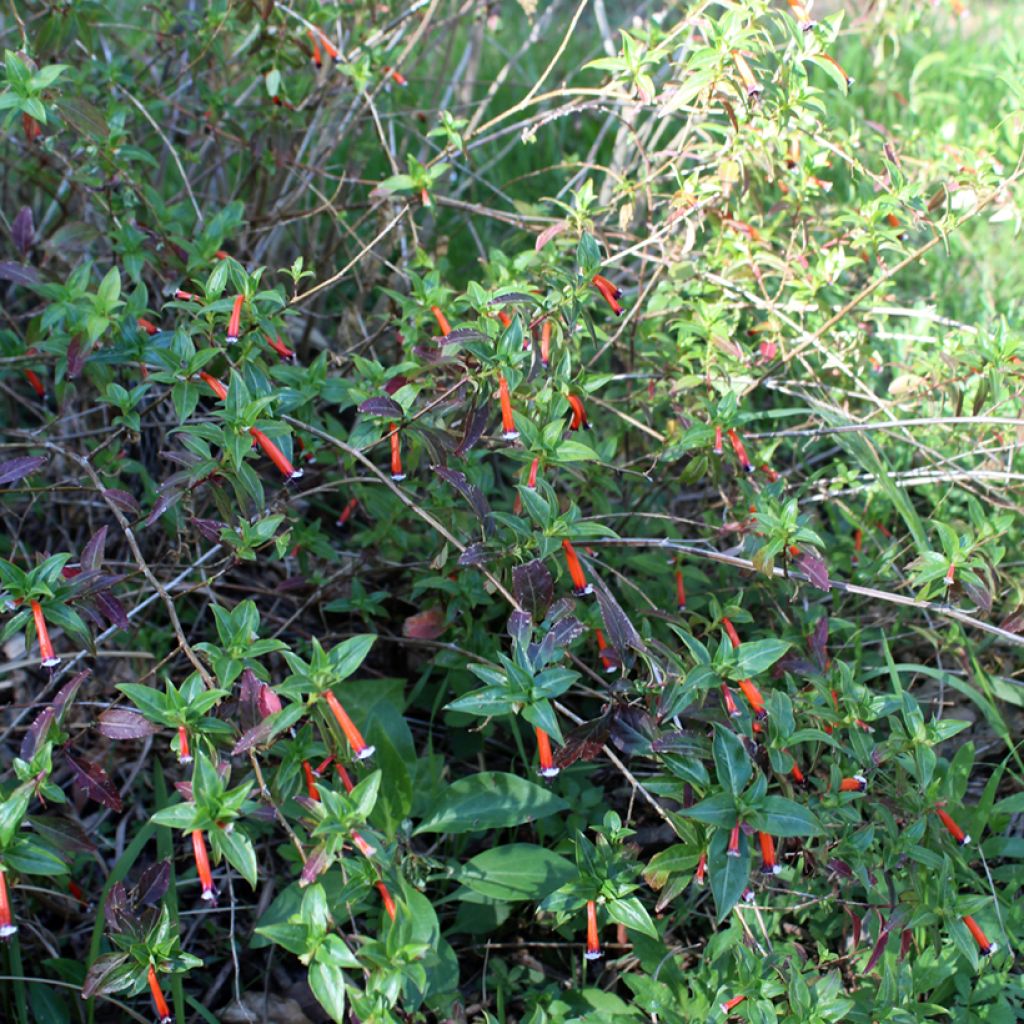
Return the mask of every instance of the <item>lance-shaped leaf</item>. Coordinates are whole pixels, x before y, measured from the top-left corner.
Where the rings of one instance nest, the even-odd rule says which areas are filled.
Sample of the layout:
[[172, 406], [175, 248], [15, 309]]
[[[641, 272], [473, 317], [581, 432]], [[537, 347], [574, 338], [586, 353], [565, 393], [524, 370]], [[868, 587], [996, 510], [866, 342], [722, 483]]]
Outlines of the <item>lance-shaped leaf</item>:
[[462, 458], [475, 446], [486, 431], [490, 413], [486, 405], [482, 405], [466, 411], [463, 423], [463, 436], [453, 453], [457, 456]]
[[65, 757], [73, 772], [76, 785], [80, 786], [90, 798], [111, 810], [119, 813], [122, 809], [122, 800], [115, 786], [103, 768], [97, 764], [77, 757], [65, 751]]
[[105, 737], [116, 740], [130, 740], [143, 738], [160, 731], [159, 726], [153, 724], [138, 712], [127, 708], [112, 707], [104, 711], [100, 716], [98, 722], [98, 731]]
[[17, 482], [30, 474], [46, 463], [47, 459], [42, 456], [23, 456], [0, 463], [0, 486]]
[[541, 560], [535, 559], [524, 564], [513, 567], [512, 572], [513, 593], [521, 607], [529, 612], [535, 620], [543, 619], [552, 602], [554, 591], [553, 576]]
[[589, 576], [593, 585], [609, 643], [625, 662], [628, 651], [647, 652], [647, 647], [632, 623], [602, 579], [591, 569]]
[[432, 471], [453, 487], [467, 500], [474, 512], [481, 521], [485, 534], [493, 533], [494, 525], [491, 510], [486, 498], [481, 490], [469, 481], [464, 473], [444, 466], [434, 466]]
[[357, 411], [363, 414], [384, 417], [394, 421], [400, 419], [405, 415], [402, 407], [391, 398], [384, 396], [374, 396], [361, 403]]

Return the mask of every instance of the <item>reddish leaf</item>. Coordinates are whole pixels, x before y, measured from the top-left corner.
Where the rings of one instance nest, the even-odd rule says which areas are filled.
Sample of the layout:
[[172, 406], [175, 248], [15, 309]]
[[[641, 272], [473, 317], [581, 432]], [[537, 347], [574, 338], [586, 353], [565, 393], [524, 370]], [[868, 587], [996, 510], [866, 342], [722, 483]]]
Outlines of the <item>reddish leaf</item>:
[[406, 375], [398, 374], [387, 381], [384, 385], [385, 394], [392, 395], [398, 390], [409, 382]]
[[133, 517], [137, 516], [140, 511], [140, 505], [133, 495], [123, 490], [114, 488], [107, 488], [104, 493], [107, 498], [124, 514]]
[[89, 968], [81, 990], [81, 997], [85, 999], [120, 991], [128, 987], [133, 982], [134, 967], [128, 963], [129, 957], [127, 953], [107, 953], [99, 956]]
[[486, 429], [490, 414], [485, 405], [477, 408], [470, 409], [466, 414], [463, 425], [463, 437], [454, 451], [455, 455], [461, 458], [465, 456], [479, 441]]
[[25, 761], [31, 761], [48, 732], [49, 728], [56, 716], [55, 708], [51, 705], [44, 708], [36, 717], [25, 732], [19, 753], [20, 758]]
[[529, 613], [517, 610], [510, 614], [507, 624], [507, 632], [512, 639], [521, 645], [526, 645], [532, 633], [533, 621]]
[[465, 474], [447, 467], [434, 465], [433, 472], [451, 485], [465, 498], [482, 523], [486, 535], [493, 531], [493, 521], [490, 506], [482, 491], [468, 480]]
[[46, 457], [40, 456], [24, 456], [0, 463], [0, 485], [5, 485], [19, 481], [39, 468], [47, 461]]
[[136, 711], [125, 708], [114, 707], [106, 709], [98, 718], [98, 729], [102, 736], [115, 740], [128, 740], [139, 739], [159, 732], [160, 728], [147, 720], [143, 715]]
[[62, 686], [55, 697], [53, 703], [53, 707], [58, 715], [62, 716], [73, 701], [79, 688], [91, 674], [91, 670], [83, 670]]
[[88, 542], [82, 552], [80, 562], [83, 570], [94, 569], [99, 569], [103, 562], [105, 545], [108, 530], [108, 526], [103, 526]]
[[489, 301], [489, 305], [495, 306], [513, 304], [537, 304], [538, 300], [537, 296], [521, 292], [509, 292], [495, 297]]
[[165, 859], [151, 865], [144, 870], [135, 886], [132, 894], [134, 904], [141, 906], [155, 903], [162, 899], [168, 888], [170, 879], [170, 861]]
[[514, 595], [519, 604], [537, 620], [544, 619], [553, 599], [554, 587], [552, 575], [543, 562], [537, 558], [524, 564], [512, 568], [512, 586]]
[[808, 642], [810, 650], [818, 664], [819, 668], [823, 671], [828, 659], [827, 650], [829, 634], [829, 618], [825, 616], [818, 620], [813, 629]]
[[26, 285], [36, 283], [39, 279], [38, 273], [34, 267], [4, 260], [0, 265], [0, 280], [5, 280], [13, 283]]
[[35, 832], [64, 854], [71, 854], [80, 852], [90, 854], [94, 853], [96, 848], [80, 825], [74, 820], [45, 815], [31, 815], [29, 819]]
[[110, 590], [105, 589], [95, 592], [92, 599], [98, 609], [111, 624], [121, 629], [128, 629], [130, 625], [127, 613], [118, 598]]
[[80, 376], [91, 349], [91, 345], [83, 345], [80, 336], [75, 336], [69, 344], [66, 355], [67, 363], [67, 378], [73, 380]]
[[465, 327], [460, 327], [451, 331], [446, 335], [440, 338], [441, 345], [446, 345], [473, 340], [485, 340], [487, 336], [481, 332], [473, 328]]
[[646, 646], [630, 620], [600, 577], [591, 571], [590, 576], [601, 613], [609, 643], [616, 651], [624, 662], [629, 651], [646, 651]]
[[477, 542], [468, 546], [460, 555], [458, 559], [458, 565], [463, 566], [473, 566], [483, 564], [491, 560], [496, 556], [488, 549], [487, 545], [481, 542]]
[[84, 790], [90, 798], [111, 810], [119, 813], [122, 808], [122, 800], [116, 788], [103, 768], [97, 764], [77, 757], [65, 751], [65, 757], [75, 776], [75, 783]]
[[440, 636], [446, 628], [445, 615], [442, 609], [437, 606], [423, 611], [405, 619], [402, 629], [403, 636], [414, 639], [425, 640], [433, 640]]
[[181, 489], [173, 488], [161, 493], [145, 521], [144, 525], [148, 527], [154, 523], [170, 508], [180, 500], [182, 493]]
[[22, 258], [26, 257], [33, 245], [35, 232], [32, 208], [24, 205], [18, 212], [13, 220], [11, 228], [13, 241]]
[[222, 529], [226, 528], [226, 524], [217, 520], [191, 517], [189, 521], [199, 534], [206, 539], [212, 542], [219, 542]]
[[392, 399], [384, 396], [376, 396], [366, 400], [359, 405], [358, 410], [360, 414], [379, 416], [394, 420], [403, 418], [404, 412], [401, 406]]
[[567, 226], [567, 222], [563, 220], [555, 223], [549, 226], [539, 233], [535, 242], [535, 251], [539, 251], [543, 249], [546, 244], [566, 230]]
[[608, 739], [611, 722], [610, 711], [599, 718], [582, 724], [565, 735], [565, 741], [554, 756], [554, 764], [560, 768], [566, 768], [578, 760], [591, 761], [599, 755]]
[[795, 564], [813, 586], [826, 592], [830, 590], [830, 582], [827, 565], [824, 560], [814, 554], [802, 551], [795, 559]]

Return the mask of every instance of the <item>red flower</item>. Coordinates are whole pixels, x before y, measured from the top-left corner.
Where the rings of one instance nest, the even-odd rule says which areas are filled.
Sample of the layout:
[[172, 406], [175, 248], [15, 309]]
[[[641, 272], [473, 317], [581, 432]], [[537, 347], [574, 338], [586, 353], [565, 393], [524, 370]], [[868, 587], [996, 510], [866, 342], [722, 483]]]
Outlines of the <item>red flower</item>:
[[572, 409], [572, 415], [569, 426], [570, 430], [575, 431], [581, 429], [589, 429], [589, 424], [584, 405], [581, 399], [577, 396], [570, 394], [566, 396], [569, 405]]
[[936, 807], [935, 811], [938, 816], [955, 841], [960, 845], [964, 846], [969, 845], [971, 841], [971, 837], [964, 832], [957, 824], [949, 814], [940, 807]]
[[300, 478], [303, 474], [303, 470], [295, 468], [291, 462], [270, 438], [253, 426], [249, 431], [256, 443], [288, 481]]
[[764, 832], [759, 832], [758, 835], [762, 856], [761, 873], [767, 875], [776, 875], [780, 873], [781, 869], [776, 860], [774, 841], [772, 836]]
[[322, 58], [319, 44], [317, 38], [311, 29], [306, 31], [312, 43], [312, 61], [315, 67], [319, 69], [322, 65]]
[[606, 641], [602, 629], [596, 629], [596, 638], [600, 657], [605, 671], [609, 673], [616, 671], [617, 663], [615, 658], [605, 653], [609, 646]]
[[856, 774], [851, 777], [842, 778], [839, 788], [840, 792], [855, 792], [862, 793], [866, 791], [867, 787], [867, 779], [862, 775]]
[[235, 298], [229, 323], [226, 336], [226, 342], [230, 344], [237, 342], [240, 332], [240, 325], [242, 308], [245, 300], [244, 295], [239, 295]]
[[739, 846], [740, 840], [740, 826], [738, 823], [731, 829], [727, 851], [727, 855], [733, 857], [740, 857], [740, 852]]
[[531, 464], [526, 487], [532, 489], [536, 489], [537, 476], [539, 467], [539, 458], [534, 458]]
[[738, 50], [732, 50], [731, 54], [747, 93], [748, 97], [752, 98], [760, 94], [764, 90], [755, 77], [750, 67], [742, 53]]
[[779, 475], [769, 464], [762, 464], [760, 467], [761, 471], [766, 475], [770, 483], [774, 483], [778, 481]]
[[944, 579], [944, 586], [948, 588], [954, 585], [956, 568], [955, 563], [951, 563], [949, 566]]
[[617, 300], [622, 294], [621, 290], [616, 287], [607, 279], [600, 275], [596, 275], [592, 278], [592, 282], [598, 290], [615, 315], [620, 315], [624, 312], [624, 308]]
[[264, 337], [270, 348], [274, 350], [282, 360], [289, 361], [294, 361], [295, 357], [295, 352], [287, 346], [281, 338], [274, 338], [264, 332]]
[[158, 333], [159, 329], [157, 326], [147, 319], [142, 317], [137, 317], [137, 326], [151, 336]]
[[716, 425], [714, 429], [714, 441], [713, 454], [717, 456], [721, 456], [723, 452], [723, 433], [721, 425]]
[[971, 916], [968, 915], [963, 917], [963, 922], [970, 931], [976, 942], [979, 948], [981, 955], [986, 956], [996, 951], [997, 944], [989, 942], [984, 932]]
[[193, 851], [198, 874], [202, 890], [202, 900], [216, 903], [216, 891], [214, 887], [208, 854], [202, 830], [193, 830], [192, 835]]
[[727, 432], [730, 442], [744, 472], [749, 473], [753, 471], [753, 467], [751, 464], [742, 441], [737, 433], [734, 429], [729, 429]]
[[727, 713], [731, 717], [739, 717], [741, 713], [737, 705], [727, 684], [721, 683], [721, 691], [723, 696], [723, 700]]
[[507, 380], [504, 375], [499, 375], [499, 396], [502, 420], [503, 438], [510, 441], [518, 438], [519, 434], [515, 427]]
[[147, 978], [154, 1005], [160, 1024], [169, 1024], [173, 1019], [168, 1003], [162, 992], [155, 968], [151, 963], [148, 969]]
[[729, 618], [723, 616], [722, 621], [722, 626], [731, 642], [732, 648], [738, 648], [741, 643], [737, 632], [733, 624]]
[[401, 445], [400, 437], [397, 424], [389, 422], [390, 438], [391, 462], [391, 477], [393, 481], [398, 482], [405, 479], [405, 475], [402, 468]]
[[538, 748], [539, 774], [544, 778], [553, 778], [559, 774], [560, 769], [554, 765], [549, 735], [545, 730], [535, 726], [535, 734]]
[[598, 959], [603, 955], [601, 950], [598, 931], [597, 910], [595, 901], [589, 900], [586, 905], [587, 919], [587, 937], [585, 957], [588, 961]]
[[695, 879], [696, 885], [704, 886], [707, 864], [707, 855], [706, 852], [701, 854], [695, 872]]
[[351, 498], [337, 518], [336, 525], [343, 528], [347, 523], [358, 504], [357, 498]]
[[61, 659], [55, 653], [49, 634], [48, 629], [40, 603], [35, 600], [31, 600], [30, 605], [39, 642], [42, 667], [52, 668], [57, 665]]
[[408, 83], [407, 79], [397, 70], [386, 66], [382, 69], [384, 73], [389, 75], [394, 82], [401, 87], [406, 87]]
[[323, 696], [350, 746], [356, 759], [361, 760], [368, 758], [374, 753], [375, 748], [366, 744], [361, 734], [337, 698], [330, 690], [325, 690]]
[[756, 685], [753, 683], [751, 679], [747, 678], [739, 681], [738, 685], [755, 714], [758, 719], [764, 719], [768, 714], [763, 697]]
[[677, 608], [680, 613], [686, 610], [686, 593], [682, 570], [677, 569], [675, 574], [676, 580]]
[[567, 539], [563, 539], [562, 544], [565, 553], [568, 569], [573, 585], [575, 597], [582, 597], [592, 593], [593, 589], [587, 582], [580, 562], [571, 542]]
[[315, 802], [320, 802], [320, 797], [316, 787], [314, 773], [311, 764], [305, 760], [302, 763], [308, 797]]
[[854, 554], [852, 558], [853, 564], [857, 564], [862, 549], [863, 537], [862, 530], [858, 528], [854, 530], [853, 536], [854, 546]]
[[393, 922], [396, 918], [396, 907], [393, 899], [387, 887], [383, 881], [377, 881], [376, 887], [380, 893], [386, 912]]
[[431, 311], [438, 323], [442, 336], [447, 337], [451, 332], [451, 328], [449, 323], [444, 314], [438, 306], [435, 305], [430, 307]]
[[541, 364], [545, 368], [549, 367], [550, 357], [550, 347], [552, 328], [550, 319], [544, 321], [541, 328], [540, 351]]
[[737, 1006], [745, 1000], [745, 996], [741, 995], [733, 997], [719, 1006], [726, 1015], [727, 1015]]
[[187, 764], [191, 763], [192, 759], [189, 746], [188, 732], [186, 726], [182, 725], [178, 727], [178, 737], [179, 745], [178, 760], [180, 764]]
[[9, 898], [6, 877], [6, 871], [0, 868], [0, 939], [4, 940], [8, 939], [18, 931], [17, 927], [13, 922], [12, 913]]
[[36, 372], [30, 369], [23, 370], [23, 372], [26, 379], [34, 391], [37, 397], [41, 399], [45, 397], [45, 388], [40, 378]]

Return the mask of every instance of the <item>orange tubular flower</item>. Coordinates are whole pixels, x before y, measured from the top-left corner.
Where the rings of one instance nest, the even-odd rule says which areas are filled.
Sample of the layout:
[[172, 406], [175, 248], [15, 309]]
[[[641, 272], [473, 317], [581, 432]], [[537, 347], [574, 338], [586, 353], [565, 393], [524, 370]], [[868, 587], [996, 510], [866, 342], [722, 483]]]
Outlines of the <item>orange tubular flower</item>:
[[192, 836], [193, 851], [198, 874], [202, 889], [202, 899], [212, 903], [216, 902], [216, 892], [214, 887], [208, 855], [202, 830], [193, 830]]
[[162, 992], [155, 968], [151, 963], [148, 969], [147, 978], [155, 1010], [160, 1024], [169, 1024], [173, 1019], [168, 1003]]
[[544, 730], [535, 726], [535, 733], [538, 750], [539, 767], [538, 772], [544, 778], [548, 779], [556, 777], [561, 770], [554, 764], [549, 734]]
[[741, 642], [738, 636], [738, 634], [731, 620], [726, 617], [722, 617], [722, 625], [734, 648], [738, 648]]
[[778, 481], [779, 475], [772, 467], [767, 464], [762, 464], [760, 467], [761, 470], [769, 480], [769, 483], [774, 483]]
[[705, 878], [707, 865], [707, 853], [702, 853], [698, 862], [695, 873], [695, 881], [697, 885], [703, 886], [705, 882]]
[[331, 43], [327, 36], [323, 32], [318, 30], [317, 34], [319, 38], [320, 44], [323, 48], [325, 54], [335, 61], [341, 60], [341, 55], [337, 48]]
[[682, 570], [676, 570], [675, 576], [676, 582], [677, 609], [680, 613], [686, 610], [686, 596], [685, 585]]
[[502, 420], [503, 438], [508, 441], [517, 439], [519, 434], [515, 427], [507, 380], [504, 375], [499, 375], [499, 396]]
[[157, 326], [147, 319], [142, 317], [137, 317], [137, 326], [151, 336], [158, 333], [159, 329]]
[[358, 504], [358, 499], [352, 497], [337, 518], [336, 525], [343, 528], [346, 525]]
[[748, 96], [752, 98], [758, 96], [763, 92], [763, 88], [758, 82], [744, 56], [739, 50], [732, 50], [731, 54]]
[[[499, 311], [497, 315], [500, 322], [503, 328], [508, 328], [513, 323], [511, 318], [505, 311]], [[525, 348], [525, 341], [524, 346]]]
[[728, 686], [724, 682], [721, 686], [724, 704], [729, 717], [739, 717], [741, 713]]
[[592, 282], [616, 316], [620, 316], [624, 311], [624, 307], [618, 302], [618, 298], [623, 293], [604, 277], [600, 275], [595, 275]]
[[396, 906], [392, 897], [386, 885], [382, 880], [374, 884], [380, 893], [385, 910], [392, 921], [396, 920]]
[[444, 314], [439, 307], [435, 305], [430, 307], [431, 311], [435, 318], [439, 326], [442, 336], [447, 337], [451, 332], [451, 328], [449, 323]]
[[309, 762], [304, 760], [302, 763], [308, 797], [315, 802], [320, 802], [319, 794], [316, 788], [313, 768]]
[[727, 851], [727, 855], [733, 857], [740, 857], [740, 852], [739, 848], [740, 840], [740, 826], [738, 823], [731, 829]]
[[862, 530], [858, 528], [854, 530], [853, 536], [854, 546], [854, 554], [852, 560], [853, 564], [859, 563], [859, 556], [862, 550], [863, 538]]
[[749, 473], [753, 471], [753, 467], [751, 464], [742, 441], [737, 432], [733, 429], [729, 429], [727, 432], [730, 442], [744, 472]]
[[388, 66], [384, 66], [383, 70], [384, 74], [388, 75], [395, 83], [401, 87], [406, 87], [408, 82], [404, 75], [399, 72], [399, 71]]
[[340, 702], [330, 690], [326, 690], [323, 695], [329, 707], [351, 748], [354, 756], [358, 760], [363, 760], [371, 756], [376, 751], [374, 747], [367, 745], [361, 734], [350, 718]]
[[339, 761], [336, 765], [336, 769], [344, 787], [347, 793], [351, 793], [354, 787], [352, 780], [344, 766]]
[[569, 573], [573, 584], [575, 597], [583, 597], [593, 593], [593, 587], [587, 583], [581, 564], [570, 540], [563, 539], [562, 544], [565, 554]]
[[180, 764], [188, 764], [192, 762], [192, 757], [190, 751], [188, 735], [186, 726], [182, 725], [178, 727], [178, 735], [179, 747], [178, 760]]
[[22, 117], [23, 133], [28, 144], [32, 145], [41, 133], [41, 128], [38, 121], [28, 114], [23, 112]]
[[354, 846], [368, 859], [372, 859], [375, 852], [373, 847], [354, 829], [351, 833], [351, 838]]
[[781, 869], [776, 860], [774, 841], [772, 836], [764, 832], [759, 832], [758, 835], [762, 856], [761, 873], [765, 875], [776, 875], [780, 873]]
[[572, 410], [572, 417], [568, 428], [573, 431], [581, 429], [589, 429], [589, 423], [582, 399], [575, 395], [569, 394], [566, 398]]
[[539, 458], [534, 458], [532, 461], [527, 482], [527, 487], [531, 489], [536, 489], [537, 478], [539, 466]]
[[39, 376], [35, 371], [29, 369], [24, 371], [24, 376], [39, 399], [45, 398], [45, 388]]
[[391, 461], [391, 477], [393, 481], [398, 482], [405, 479], [405, 475], [402, 468], [401, 447], [400, 437], [397, 424], [393, 423], [389, 423], [390, 439]]
[[192, 301], [199, 302], [199, 296], [193, 293], [180, 289], [175, 292], [175, 299], [182, 301]]
[[982, 956], [986, 956], [996, 951], [997, 947], [995, 943], [989, 942], [984, 932], [971, 916], [969, 915], [963, 917], [963, 922], [968, 928], [975, 940]]
[[762, 719], [766, 718], [768, 714], [763, 696], [751, 679], [747, 678], [742, 680], [738, 684], [740, 689], [758, 719]]
[[[806, 783], [806, 778], [799, 765], [794, 758], [794, 762], [790, 772], [795, 784], [801, 786]], [[783, 751], [788, 754], [790, 752], [785, 750]]]
[[721, 1011], [727, 1015], [737, 1006], [745, 1000], [745, 996], [739, 995], [732, 998], [720, 1005]]
[[598, 933], [597, 910], [595, 901], [589, 900], [586, 905], [587, 919], [587, 939], [585, 957], [588, 961], [599, 959], [602, 955]]
[[224, 384], [205, 371], [200, 371], [200, 377], [211, 389], [217, 396], [222, 401], [226, 400], [227, 394], [227, 389]]
[[721, 425], [716, 425], [714, 429], [714, 441], [713, 454], [717, 456], [721, 456], [723, 452], [723, 433]]
[[862, 793], [867, 790], [867, 780], [863, 775], [857, 774], [851, 777], [842, 778], [839, 788], [839, 792], [849, 792]]
[[312, 61], [317, 70], [322, 66], [322, 57], [318, 40], [311, 28], [307, 33], [312, 44]]
[[6, 876], [6, 871], [0, 868], [0, 939], [7, 940], [17, 932], [17, 927], [13, 922], [13, 918], [9, 900]]
[[548, 368], [550, 360], [550, 348], [552, 329], [551, 320], [545, 320], [541, 328], [540, 351], [540, 355], [542, 367]]
[[833, 64], [844, 78], [847, 89], [848, 89], [853, 85], [855, 80], [847, 74], [841, 65], [834, 58], [827, 54], [821, 53], [819, 56]]
[[955, 563], [951, 563], [949, 566], [944, 579], [944, 586], [948, 588], [954, 585], [956, 568]]
[[614, 672], [617, 668], [615, 659], [604, 653], [608, 648], [602, 629], [596, 629], [596, 638], [600, 657], [605, 671], [609, 673]]
[[240, 332], [241, 313], [245, 299], [244, 295], [239, 295], [235, 298], [229, 323], [226, 336], [226, 343], [231, 344], [237, 342]]
[[270, 438], [253, 426], [249, 431], [256, 443], [288, 481], [300, 478], [303, 474], [303, 470], [295, 468], [291, 462]]
[[273, 338], [268, 334], [264, 333], [264, 336], [270, 348], [274, 350], [282, 360], [291, 362], [295, 360], [295, 352], [288, 347], [281, 338]]
[[962, 830], [948, 813], [944, 811], [941, 807], [936, 807], [935, 811], [938, 816], [956, 843], [962, 846], [970, 845], [971, 837]]
[[35, 600], [31, 600], [30, 605], [39, 643], [42, 666], [48, 668], [56, 666], [61, 660], [55, 653], [49, 634], [48, 629], [40, 603]]

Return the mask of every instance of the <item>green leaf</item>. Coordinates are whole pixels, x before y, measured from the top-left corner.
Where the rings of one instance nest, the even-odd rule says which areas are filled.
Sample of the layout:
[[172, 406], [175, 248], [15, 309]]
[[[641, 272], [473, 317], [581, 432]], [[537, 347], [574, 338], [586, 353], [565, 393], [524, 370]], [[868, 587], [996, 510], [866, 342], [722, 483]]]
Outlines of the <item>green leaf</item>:
[[584, 232], [577, 248], [577, 261], [582, 275], [589, 281], [600, 269], [601, 261], [601, 256], [599, 248], [593, 236], [588, 232]]
[[746, 677], [755, 676], [765, 671], [781, 658], [791, 646], [788, 642], [773, 638], [742, 643], [737, 653], [737, 662], [742, 675]]
[[720, 829], [715, 832], [709, 845], [708, 858], [708, 872], [717, 912], [717, 919], [720, 923], [730, 912], [741, 896], [748, 883], [750, 874], [749, 847], [746, 835], [740, 830], [739, 857], [728, 856], [727, 849], [730, 833], [728, 829]]
[[611, 920], [625, 926], [630, 929], [655, 939], [659, 938], [657, 928], [643, 905], [637, 897], [628, 897], [623, 899], [611, 900], [606, 904], [606, 909]]
[[333, 648], [328, 655], [332, 671], [333, 682], [339, 682], [351, 676], [360, 666], [365, 659], [376, 639], [376, 634], [362, 634], [348, 639]]
[[752, 778], [753, 767], [742, 740], [730, 730], [716, 723], [713, 747], [713, 754], [718, 780], [736, 797]]
[[717, 793], [686, 809], [681, 809], [677, 812], [681, 815], [693, 818], [698, 821], [721, 828], [731, 828], [737, 822], [738, 814], [733, 795], [726, 793]]
[[816, 818], [811, 811], [801, 804], [780, 796], [774, 795], [765, 798], [750, 822], [760, 830], [780, 838], [820, 835], [822, 830]]
[[310, 986], [314, 995], [327, 1014], [338, 1024], [344, 1024], [345, 1016], [345, 994], [344, 975], [341, 969], [316, 960], [310, 966], [308, 974]]
[[257, 883], [257, 862], [252, 842], [240, 829], [236, 828], [229, 832], [223, 829], [210, 829], [209, 834], [212, 847], [218, 852], [255, 888]]
[[151, 822], [171, 828], [187, 830], [191, 828], [196, 819], [196, 809], [195, 804], [188, 802], [183, 802], [162, 809], [152, 815]]
[[541, 846], [523, 843], [517, 843], [495, 847], [475, 856], [457, 871], [455, 878], [472, 891], [493, 899], [508, 902], [540, 900], [575, 877], [576, 870], [573, 864]]
[[568, 805], [551, 791], [514, 775], [497, 772], [484, 772], [457, 781], [447, 788], [416, 830], [416, 834], [427, 832], [447, 832], [455, 834], [514, 826], [538, 820], [568, 809]]

